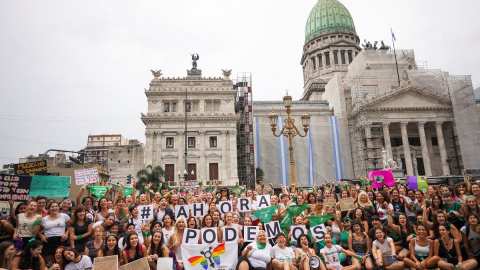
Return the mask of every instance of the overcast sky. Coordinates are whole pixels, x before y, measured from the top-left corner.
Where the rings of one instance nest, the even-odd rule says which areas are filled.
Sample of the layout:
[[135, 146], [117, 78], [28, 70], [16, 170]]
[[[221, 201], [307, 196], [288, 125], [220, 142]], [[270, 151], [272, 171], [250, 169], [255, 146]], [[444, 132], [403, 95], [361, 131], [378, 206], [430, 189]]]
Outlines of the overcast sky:
[[[199, 53], [198, 66], [205, 76], [221, 76], [221, 69], [233, 69], [233, 78], [239, 72], [252, 72], [254, 100], [280, 100], [287, 90], [298, 100], [303, 92], [303, 80], [300, 62], [304, 42], [305, 22], [316, 0], [270, 0], [136, 1], [97, 1], [2, 1], [0, 10], [0, 164], [18, 162], [18, 158], [41, 153], [51, 148], [77, 150], [85, 148], [88, 134], [122, 134], [128, 138], [145, 142], [144, 125], [140, 119], [140, 113], [148, 111], [144, 90], [153, 78], [149, 69], [161, 69], [165, 77], [183, 77], [191, 66], [190, 53]], [[427, 61], [428, 67], [441, 69], [457, 75], [472, 75], [474, 87], [480, 84], [480, 24], [477, 20], [480, 2], [476, 0], [400, 0], [342, 0], [354, 19], [357, 33], [361, 40], [383, 40], [391, 46], [390, 27], [396, 32], [396, 49], [415, 49], [416, 61]]]

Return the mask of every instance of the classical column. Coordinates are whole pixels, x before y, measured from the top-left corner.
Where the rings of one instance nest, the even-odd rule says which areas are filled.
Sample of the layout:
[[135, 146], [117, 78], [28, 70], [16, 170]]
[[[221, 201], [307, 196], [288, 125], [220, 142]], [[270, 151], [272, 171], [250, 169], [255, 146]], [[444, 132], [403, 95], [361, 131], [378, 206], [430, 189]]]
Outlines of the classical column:
[[178, 131], [174, 141], [174, 149], [178, 149], [178, 153], [177, 166], [176, 165], [177, 172], [180, 172], [180, 176], [179, 181], [182, 180], [183, 174], [186, 169], [184, 165], [184, 136], [185, 132], [183, 131]]
[[219, 174], [218, 176], [219, 180], [227, 180], [227, 176], [228, 176], [227, 172], [228, 170], [227, 151], [228, 145], [229, 143], [227, 139], [227, 132], [226, 130], [222, 130], [221, 132], [222, 152], [221, 160], [221, 164], [219, 164]]
[[207, 169], [206, 158], [206, 148], [210, 146], [209, 145], [208, 140], [206, 140], [206, 132], [204, 131], [200, 131], [199, 134], [200, 134], [199, 139], [200, 158], [199, 159], [199, 167], [197, 173], [197, 179], [199, 179], [203, 180], [208, 179], [206, 173]]
[[428, 151], [428, 147], [426, 139], [425, 131], [424, 127], [426, 122], [419, 122], [417, 123], [420, 137], [421, 146], [423, 162], [424, 163], [425, 173], [427, 176], [431, 176], [432, 174], [430, 160], [429, 152]]
[[[153, 136], [153, 132], [147, 132], [145, 133], [146, 137], [146, 141], [145, 154], [145, 161], [148, 165], [152, 164], [153, 154], [153, 149], [158, 146], [156, 146], [154, 145]], [[161, 149], [161, 146], [160, 147]]]
[[390, 137], [389, 128], [390, 122], [383, 122], [382, 124], [384, 137], [384, 141], [385, 147], [388, 153], [393, 157], [391, 142]]
[[364, 127], [366, 143], [367, 145], [367, 156], [368, 158], [367, 163], [368, 161], [367, 167], [367, 171], [369, 167], [370, 168], [371, 164], [373, 167], [373, 163], [371, 163], [373, 160], [374, 156], [372, 150], [373, 152], [373, 144], [371, 132], [371, 129], [369, 125], [365, 125]]
[[230, 149], [229, 153], [230, 157], [230, 163], [229, 168], [230, 166], [230, 172], [228, 180], [230, 181], [229, 185], [234, 185], [236, 180], [237, 181], [238, 181], [238, 177], [237, 164], [238, 164], [237, 157], [237, 153], [236, 149], [237, 143], [237, 131], [235, 130], [231, 130], [229, 131], [230, 141]]
[[402, 140], [405, 160], [407, 172], [408, 175], [414, 175], [412, 160], [411, 155], [408, 138], [407, 129], [408, 122], [402, 122], [400, 123], [401, 127]]
[[327, 67], [326, 66], [326, 58], [325, 53], [322, 53], [322, 60], [323, 68]]
[[436, 128], [437, 138], [440, 154], [443, 175], [449, 175], [450, 173], [449, 167], [447, 161], [446, 163], [447, 156], [444, 138], [442, 128], [443, 121], [437, 121], [436, 124]]

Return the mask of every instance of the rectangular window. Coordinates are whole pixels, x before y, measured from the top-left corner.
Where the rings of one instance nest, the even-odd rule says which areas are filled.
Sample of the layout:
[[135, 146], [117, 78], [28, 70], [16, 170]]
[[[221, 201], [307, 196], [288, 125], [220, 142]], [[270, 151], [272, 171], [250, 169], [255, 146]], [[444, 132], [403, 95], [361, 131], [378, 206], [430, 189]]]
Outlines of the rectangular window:
[[338, 64], [338, 51], [334, 51], [333, 53], [334, 59], [334, 64]]
[[346, 64], [345, 53], [345, 51], [342, 51], [340, 52], [341, 56], [341, 62], [342, 64]]
[[192, 111], [197, 112], [198, 112], [199, 109], [198, 102], [193, 102], [193, 104]]
[[432, 146], [438, 146], [438, 141], [437, 137], [431, 137]]
[[185, 106], [187, 106], [185, 108], [187, 112], [191, 112], [191, 102], [186, 102]]
[[323, 67], [322, 57], [321, 53], [319, 56], [318, 54], [318, 61], [319, 63], [318, 64], [319, 68]]
[[188, 148], [195, 148], [195, 137], [188, 137]]
[[172, 112], [177, 112], [177, 104], [178, 103], [174, 102], [172, 104]]
[[352, 56], [352, 52], [350, 51], [348, 51], [348, 59], [349, 63], [351, 63], [353, 59]]
[[175, 175], [174, 164], [165, 164], [165, 181], [168, 182], [173, 182], [174, 180]]
[[164, 102], [164, 112], [170, 112], [170, 103], [168, 102]]
[[329, 53], [325, 53], [326, 66], [330, 66], [330, 57]]
[[215, 136], [211, 136], [210, 139], [210, 147], [217, 147], [217, 137]]
[[311, 59], [313, 66], [313, 70], [316, 70], [316, 62], [314, 57], [311, 58]]
[[209, 101], [208, 100], [205, 104], [205, 111], [213, 111], [213, 102]]
[[174, 138], [172, 137], [167, 137], [166, 140], [166, 148], [173, 148], [174, 146]]
[[214, 111], [219, 111], [220, 109], [219, 110], [220, 102], [219, 101], [215, 101], [214, 104]]

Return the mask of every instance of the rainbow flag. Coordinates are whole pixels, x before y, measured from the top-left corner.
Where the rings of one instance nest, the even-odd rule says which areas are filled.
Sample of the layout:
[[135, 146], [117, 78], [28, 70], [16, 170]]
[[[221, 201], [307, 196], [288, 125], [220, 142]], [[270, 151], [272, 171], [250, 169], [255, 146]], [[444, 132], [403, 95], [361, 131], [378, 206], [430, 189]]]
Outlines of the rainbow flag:
[[208, 263], [204, 257], [202, 256], [196, 256], [188, 259], [188, 260], [193, 267], [199, 263], [203, 266], [204, 269], [207, 269], [208, 267]]
[[428, 188], [427, 176], [407, 176], [408, 188], [411, 189], [422, 189], [424, 190]]

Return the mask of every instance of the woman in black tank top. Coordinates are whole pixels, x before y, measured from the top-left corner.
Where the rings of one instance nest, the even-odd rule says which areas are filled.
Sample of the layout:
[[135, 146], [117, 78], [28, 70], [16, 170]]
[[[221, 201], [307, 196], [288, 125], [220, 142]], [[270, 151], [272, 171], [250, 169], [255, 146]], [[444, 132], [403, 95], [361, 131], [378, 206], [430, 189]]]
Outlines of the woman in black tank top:
[[440, 258], [437, 265], [440, 269], [455, 269], [456, 265], [462, 266], [464, 270], [472, 270], [476, 268], [477, 262], [473, 259], [471, 259], [464, 261], [461, 255], [461, 253], [459, 241], [453, 238], [450, 233], [450, 229], [449, 225], [445, 224], [440, 224], [438, 228], [440, 236], [434, 243], [434, 255]]

